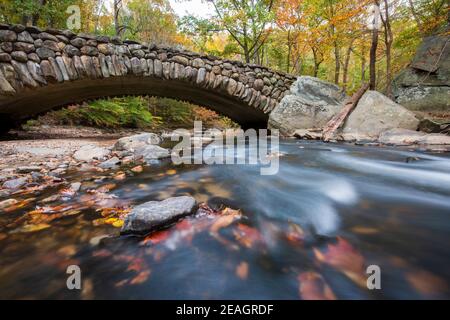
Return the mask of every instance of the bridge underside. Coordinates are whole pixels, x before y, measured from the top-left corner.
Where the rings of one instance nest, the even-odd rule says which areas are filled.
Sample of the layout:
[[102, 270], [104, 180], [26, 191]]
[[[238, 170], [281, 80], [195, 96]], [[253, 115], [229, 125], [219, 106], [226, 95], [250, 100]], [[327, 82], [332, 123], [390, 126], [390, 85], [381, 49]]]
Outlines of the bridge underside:
[[145, 95], [171, 98], [186, 101], [209, 108], [228, 117], [245, 128], [261, 128], [267, 126], [268, 114], [263, 113], [258, 109], [250, 107], [239, 100], [229, 96], [209, 91], [203, 88], [194, 86], [184, 81], [166, 80], [155, 78], [145, 78], [134, 76], [125, 76], [123, 77], [112, 77], [104, 79], [85, 79], [81, 81], [65, 82], [22, 91], [19, 95], [11, 97], [0, 97], [0, 117], [2, 117], [2, 126], [12, 126], [38, 115], [59, 107], [90, 100], [107, 97], [130, 95]]
[[183, 49], [137, 43], [133, 41], [123, 41], [119, 39], [81, 33], [77, 35], [71, 31], [50, 29], [42, 30], [36, 27], [0, 24], [0, 123], [3, 132], [8, 127], [45, 112], [66, 105], [99, 98], [126, 95], [149, 95], [179, 99], [210, 108], [230, 118], [245, 127], [263, 127], [267, 125], [268, 115], [289, 92], [296, 77], [266, 67], [229, 60], [188, 51]]

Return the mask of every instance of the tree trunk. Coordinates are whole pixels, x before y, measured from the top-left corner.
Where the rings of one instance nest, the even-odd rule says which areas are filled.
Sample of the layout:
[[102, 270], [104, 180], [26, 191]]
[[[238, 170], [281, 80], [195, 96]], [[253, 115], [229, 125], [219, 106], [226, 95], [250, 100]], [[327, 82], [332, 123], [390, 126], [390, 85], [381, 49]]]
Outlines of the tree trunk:
[[120, 9], [120, 5], [122, 0], [114, 0], [114, 17], [115, 35], [119, 37], [120, 37], [121, 29], [119, 22]]
[[361, 84], [363, 84], [365, 82], [366, 78], [366, 53], [364, 43], [364, 41], [361, 50]]
[[343, 68], [343, 89], [345, 90], [347, 89], [348, 75], [348, 71], [351, 54], [353, 45], [355, 39], [352, 39], [351, 42], [348, 47], [346, 53]]
[[339, 85], [340, 71], [340, 66], [341, 68], [340, 59], [340, 53], [338, 45], [336, 41], [335, 40], [334, 47], [335, 65], [335, 81], [334, 79], [335, 84]]
[[370, 89], [375, 91], [376, 87], [376, 56], [378, 44], [378, 24], [379, 6], [377, 0], [375, 0], [374, 3], [374, 8], [376, 12], [374, 12], [373, 28], [372, 33], [372, 38], [370, 52], [370, 60], [369, 64], [370, 74]]
[[391, 52], [393, 40], [393, 33], [391, 27], [391, 23], [389, 13], [389, 5], [388, 0], [384, 0], [385, 10], [385, 17], [383, 21], [384, 27], [385, 40], [386, 54], [386, 96], [392, 98], [392, 80], [391, 59]]
[[318, 75], [319, 68], [323, 60], [324, 59], [319, 59], [319, 56], [315, 48], [312, 49], [314, 61], [314, 68], [313, 73], [314, 77], [317, 77]]
[[350, 98], [346, 102], [340, 112], [333, 117], [326, 125], [323, 130], [322, 137], [324, 141], [329, 141], [333, 137], [334, 133], [343, 123], [347, 117], [354, 108], [358, 103], [361, 98], [368, 89], [370, 85], [366, 83]]
[[286, 72], [288, 73], [290, 72], [290, 68], [291, 52], [292, 45], [291, 40], [290, 30], [288, 30], [287, 38], [288, 52], [287, 57]]

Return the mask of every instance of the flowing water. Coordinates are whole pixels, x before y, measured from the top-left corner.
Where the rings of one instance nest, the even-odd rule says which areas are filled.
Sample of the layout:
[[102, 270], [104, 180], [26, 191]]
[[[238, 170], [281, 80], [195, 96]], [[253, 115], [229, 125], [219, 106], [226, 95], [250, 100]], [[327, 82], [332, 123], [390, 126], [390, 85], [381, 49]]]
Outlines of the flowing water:
[[[320, 298], [355, 299], [403, 299], [450, 298], [450, 155], [416, 152], [399, 149], [285, 140], [280, 145], [281, 158], [278, 175], [261, 176], [258, 165], [191, 165], [175, 166], [165, 163], [148, 167], [142, 172], [118, 181], [101, 178], [94, 180], [92, 172], [72, 172], [67, 179], [87, 181], [79, 197], [58, 202], [64, 206], [74, 203], [78, 211], [52, 220], [47, 228], [33, 232], [15, 232], [12, 223], [34, 208], [38, 202], [56, 191], [50, 190], [38, 195], [28, 195], [36, 198], [20, 210], [0, 214], [0, 233], [4, 235], [0, 243], [0, 298], [40, 298], [209, 299], [281, 299]], [[242, 215], [218, 226], [216, 216], [207, 214], [188, 218], [146, 239], [119, 235], [119, 229], [109, 224], [94, 223], [101, 217], [101, 206], [111, 206], [110, 202], [136, 204], [151, 200], [161, 200], [178, 195], [190, 195], [216, 209], [227, 207], [240, 210]], [[87, 185], [92, 188], [108, 184], [109, 197], [94, 208], [86, 194]], [[82, 290], [67, 290], [67, 265], [80, 265]], [[381, 273], [381, 289], [368, 290], [366, 268], [371, 265], [379, 266]]]

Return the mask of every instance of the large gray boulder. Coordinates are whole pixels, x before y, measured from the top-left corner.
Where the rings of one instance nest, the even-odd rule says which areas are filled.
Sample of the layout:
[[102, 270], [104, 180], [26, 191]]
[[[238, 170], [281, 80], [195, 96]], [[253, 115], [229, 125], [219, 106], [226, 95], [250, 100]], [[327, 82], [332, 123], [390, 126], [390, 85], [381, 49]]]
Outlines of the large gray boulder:
[[293, 135], [296, 130], [303, 129], [321, 128], [342, 108], [346, 95], [338, 86], [316, 78], [307, 76], [300, 76], [291, 88], [291, 94], [284, 97], [275, 109], [270, 113], [268, 125], [270, 129], [279, 129], [281, 134], [286, 135]]
[[133, 151], [140, 147], [148, 145], [158, 145], [161, 141], [160, 137], [156, 134], [152, 133], [144, 133], [136, 135], [120, 138], [115, 144], [114, 149], [120, 151]]
[[397, 75], [393, 82], [393, 91], [396, 101], [411, 110], [424, 111], [447, 111], [450, 107], [450, 46], [448, 43], [450, 39], [450, 35], [436, 35], [425, 38], [418, 49], [411, 65]]
[[193, 198], [188, 196], [172, 197], [162, 201], [150, 201], [135, 207], [132, 210], [125, 218], [124, 224], [121, 230], [121, 233], [126, 234], [134, 233], [139, 234], [143, 234], [163, 227], [172, 222], [173, 222], [182, 217], [194, 213], [196, 206], [196, 200]]
[[381, 132], [391, 129], [398, 128], [413, 130], [418, 129], [419, 121], [415, 116], [415, 114], [376, 91], [368, 91], [363, 96], [356, 107], [348, 117], [345, 122], [342, 131], [342, 136], [362, 136], [368, 139], [377, 140]]

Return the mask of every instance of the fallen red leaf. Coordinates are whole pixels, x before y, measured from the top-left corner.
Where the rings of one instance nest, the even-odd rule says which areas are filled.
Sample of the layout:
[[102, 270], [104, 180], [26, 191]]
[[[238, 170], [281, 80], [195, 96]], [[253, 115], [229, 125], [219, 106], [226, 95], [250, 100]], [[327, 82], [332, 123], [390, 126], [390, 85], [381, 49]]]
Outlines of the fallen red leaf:
[[263, 239], [261, 235], [257, 229], [253, 228], [241, 223], [239, 223], [236, 228], [233, 232], [234, 235], [236, 240], [244, 246], [248, 248], [250, 248], [255, 244], [261, 242], [262, 242]]
[[303, 272], [298, 276], [299, 284], [299, 291], [300, 297], [304, 300], [336, 300], [336, 297], [330, 287], [326, 283], [322, 276], [315, 272]]
[[338, 236], [336, 244], [329, 244], [327, 252], [323, 253], [314, 247], [314, 253], [316, 258], [319, 262], [327, 264], [339, 270], [356, 283], [362, 287], [366, 287], [366, 279], [364, 266], [365, 262], [363, 256], [347, 241]]
[[449, 288], [447, 282], [443, 279], [427, 271], [423, 270], [415, 270], [406, 274], [406, 278], [410, 285], [418, 292], [422, 295], [426, 297], [431, 298], [447, 292]]
[[237, 276], [242, 280], [243, 280], [247, 279], [249, 270], [249, 267], [248, 263], [243, 261], [236, 267], [236, 271], [235, 271]]
[[163, 231], [158, 231], [151, 234], [144, 238], [144, 240], [140, 243], [143, 245], [149, 244], [153, 244], [154, 245], [166, 240], [169, 236], [170, 234], [169, 230], [161, 230]]
[[150, 270], [144, 270], [146, 271], [139, 272], [135, 277], [130, 280], [130, 284], [133, 285], [141, 284], [147, 281], [149, 276], [150, 276], [151, 272]]

